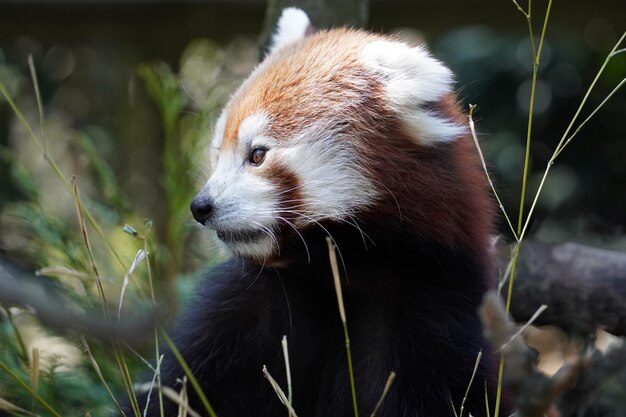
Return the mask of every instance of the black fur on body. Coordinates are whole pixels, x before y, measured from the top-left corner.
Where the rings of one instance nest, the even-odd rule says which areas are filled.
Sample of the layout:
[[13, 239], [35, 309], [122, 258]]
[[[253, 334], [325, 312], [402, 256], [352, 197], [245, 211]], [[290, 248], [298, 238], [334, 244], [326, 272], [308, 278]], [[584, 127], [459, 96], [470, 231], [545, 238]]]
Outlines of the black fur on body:
[[[493, 394], [495, 385], [493, 360], [481, 332], [477, 309], [486, 288], [485, 269], [469, 248], [452, 248], [418, 238], [407, 232], [383, 230], [366, 232], [378, 244], [365, 249], [360, 232], [350, 226], [327, 225], [325, 229], [310, 233], [307, 240], [312, 262], [308, 264], [306, 254], [300, 253], [301, 262], [277, 269], [233, 259], [216, 267], [200, 286], [194, 302], [174, 330], [174, 340], [219, 417], [286, 416], [287, 411], [262, 373], [263, 364], [286, 392], [287, 388], [281, 338], [287, 335], [293, 385], [293, 406], [299, 417], [347, 417], [353, 414], [345, 344], [330, 267], [325, 237], [329, 231], [338, 245], [348, 277], [340, 265], [360, 415], [370, 415], [391, 372], [397, 372], [397, 378], [377, 415], [381, 417], [453, 417], [452, 403], [458, 410], [470, 380], [477, 355], [482, 351], [484, 355], [465, 403], [465, 411], [476, 417], [486, 415], [485, 386]], [[162, 384], [178, 390], [184, 374], [172, 354], [166, 351], [162, 369]], [[205, 410], [188, 382], [189, 405], [203, 416]], [[148, 415], [159, 416], [158, 398], [153, 392]], [[166, 399], [165, 416], [176, 416], [178, 406]], [[144, 394], [139, 405], [144, 408]]]

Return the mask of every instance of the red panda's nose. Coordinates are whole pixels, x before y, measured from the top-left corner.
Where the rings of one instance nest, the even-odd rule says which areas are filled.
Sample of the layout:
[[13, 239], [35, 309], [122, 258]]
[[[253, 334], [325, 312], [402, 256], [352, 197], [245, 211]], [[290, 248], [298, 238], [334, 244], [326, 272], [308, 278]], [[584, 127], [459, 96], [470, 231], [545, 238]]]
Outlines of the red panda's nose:
[[190, 205], [190, 209], [195, 220], [204, 226], [210, 218], [213, 211], [213, 203], [211, 199], [207, 196], [201, 193], [194, 197]]

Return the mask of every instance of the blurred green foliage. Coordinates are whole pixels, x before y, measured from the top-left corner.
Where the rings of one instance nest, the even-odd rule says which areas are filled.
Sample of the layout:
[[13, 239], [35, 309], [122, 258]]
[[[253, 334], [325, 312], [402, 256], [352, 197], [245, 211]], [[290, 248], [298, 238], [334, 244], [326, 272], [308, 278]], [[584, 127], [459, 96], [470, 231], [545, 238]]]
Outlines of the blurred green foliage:
[[[86, 226], [109, 308], [115, 310], [125, 272], [115, 258], [119, 256], [127, 269], [135, 252], [141, 248], [144, 237], [150, 239], [148, 246], [158, 289], [158, 303], [171, 311], [176, 308], [178, 290], [175, 279], [185, 271], [184, 265], [193, 259], [208, 264], [222, 256], [187, 248], [193, 242], [187, 213], [189, 202], [198, 189], [198, 167], [203, 167], [203, 150], [209, 137], [215, 110], [220, 107], [239, 77], [227, 71], [207, 81], [201, 76], [224, 65], [226, 54], [212, 42], [204, 40], [192, 44], [184, 56], [185, 60], [203, 66], [194, 70], [183, 62], [183, 75], [174, 73], [166, 63], [144, 64], [137, 69], [142, 88], [157, 111], [163, 137], [163, 148], [159, 150], [162, 173], [156, 180], [163, 186], [163, 203], [154, 209], [165, 208], [167, 221], [157, 226], [165, 232], [149, 233], [152, 222], [148, 220], [141, 229], [141, 215], [133, 209], [133, 201], [102, 151], [102, 140], [111, 136], [101, 128], [89, 125], [82, 129], [65, 124], [55, 127], [56, 117], [50, 103], [44, 101], [46, 132], [51, 157], [61, 168], [61, 175], [69, 174], [68, 167], [73, 167], [82, 200], [82, 207], [93, 215], [104, 235], [100, 237], [97, 228]], [[12, 198], [2, 199], [0, 221], [2, 229], [2, 254], [40, 271], [40, 285], [54, 285], [67, 297], [68, 307], [82, 312], [91, 311], [102, 303], [96, 284], [97, 280], [78, 223], [73, 194], [66, 191], [40, 151], [27, 144], [33, 140], [15, 119], [9, 118], [14, 138], [20, 141], [18, 147], [0, 147], [0, 161], [9, 181]], [[40, 349], [42, 361], [36, 392], [61, 415], [109, 415], [114, 409], [114, 404], [75, 337], [59, 337], [39, 325], [22, 309], [5, 306], [0, 311], [0, 361], [30, 386], [35, 362], [31, 354], [33, 346]], [[107, 341], [89, 340], [90, 348], [106, 381], [117, 396], [125, 392], [123, 379], [118, 368], [120, 358], [130, 367], [131, 375], [149, 374], [144, 361], [133, 350], [116, 348]], [[131, 284], [124, 297], [123, 315], [149, 303], [148, 274], [145, 261], [131, 277]], [[0, 372], [0, 399], [25, 409], [40, 410], [29, 392], [20, 389], [6, 372]], [[32, 93], [23, 79], [18, 89], [9, 89], [32, 126], [36, 125], [36, 103], [28, 96]], [[185, 81], [196, 87], [193, 106], [186, 90]], [[244, 43], [234, 49], [249, 48], [251, 44]], [[0, 79], [4, 85], [11, 85], [11, 80]], [[14, 71], [17, 78], [26, 76]], [[107, 250], [105, 242], [115, 251]], [[203, 83], [204, 91], [196, 84]], [[55, 151], [59, 144], [63, 151]]]

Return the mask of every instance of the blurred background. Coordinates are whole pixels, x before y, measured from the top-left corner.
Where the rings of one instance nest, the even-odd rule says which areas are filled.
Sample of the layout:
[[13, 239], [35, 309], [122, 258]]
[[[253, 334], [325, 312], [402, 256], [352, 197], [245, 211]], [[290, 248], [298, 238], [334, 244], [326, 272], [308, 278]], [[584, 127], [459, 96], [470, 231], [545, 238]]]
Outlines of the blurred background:
[[[66, 181], [75, 176], [85, 210], [90, 212], [101, 231], [88, 227], [106, 298], [117, 309], [122, 280], [147, 240], [155, 284], [169, 312], [175, 312], [203, 269], [225, 256], [210, 233], [199, 231], [188, 211], [189, 202], [207, 176], [205, 152], [219, 108], [258, 61], [266, 8], [264, 1], [44, 0], [0, 0], [0, 80], [40, 141], [39, 148], [4, 96], [0, 95], [0, 258], [21, 271], [38, 271], [39, 279], [69, 295], [67, 300], [78, 312], [92, 311], [99, 304], [91, 260], [82, 239], [74, 200], [50, 165], [53, 159]], [[460, 101], [478, 105], [475, 115], [481, 144], [503, 202], [513, 219], [517, 217], [522, 176], [532, 67], [531, 49], [526, 21], [510, 0], [459, 1], [455, 0], [371, 0], [367, 28], [428, 43], [436, 55], [456, 72]], [[532, 223], [531, 236], [547, 242], [573, 241], [626, 252], [626, 91], [619, 91], [582, 130], [553, 168]], [[528, 202], [532, 200], [545, 166], [600, 66], [626, 26], [626, 7], [621, 0], [578, 1], [554, 2], [537, 82]], [[73, 387], [90, 387], [58, 405], [66, 415], [107, 415], [114, 407], [97, 375], [87, 363], [74, 336], [62, 337], [38, 325], [26, 311], [5, 305], [0, 316], [0, 359], [32, 380], [33, 347], [41, 350], [41, 393], [49, 399], [67, 398]], [[613, 58], [592, 93], [580, 121], [599, 105], [626, 74], [626, 53]], [[147, 262], [141, 260], [124, 300], [123, 314], [140, 314], [149, 308]], [[29, 395], [16, 389], [13, 382], [0, 372], [0, 396], [14, 404], [32, 404]], [[115, 389], [122, 389], [110, 352], [96, 341], [91, 342], [102, 353], [103, 372]], [[547, 0], [532, 3], [535, 34], [540, 32]], [[41, 123], [28, 57], [36, 70], [44, 117]], [[127, 353], [133, 371], [143, 366], [134, 354]], [[508, 237], [506, 224], [500, 221], [500, 233]]]

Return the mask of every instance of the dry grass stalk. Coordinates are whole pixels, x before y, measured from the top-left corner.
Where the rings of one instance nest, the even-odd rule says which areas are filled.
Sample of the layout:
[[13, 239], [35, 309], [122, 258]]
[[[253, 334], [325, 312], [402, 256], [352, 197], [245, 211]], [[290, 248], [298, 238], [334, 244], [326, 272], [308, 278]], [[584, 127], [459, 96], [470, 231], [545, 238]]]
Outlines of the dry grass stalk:
[[522, 326], [519, 329], [515, 334], [513, 334], [509, 340], [501, 346], [500, 350], [502, 351], [506, 349], [510, 343], [511, 343], [518, 337], [523, 334], [523, 333], [547, 308], [548, 306], [544, 304], [540, 306], [530, 319]]
[[179, 405], [178, 412], [178, 417], [187, 417], [188, 412], [189, 408], [189, 398], [187, 392], [187, 378], [183, 376], [183, 379], [177, 381], [181, 384], [181, 388], [178, 394], [180, 401], [178, 404]]
[[[290, 406], [292, 406], [293, 402], [292, 380], [290, 366], [290, 362], [288, 350], [287, 337], [285, 334], [282, 339], [282, 343], [283, 353], [285, 361], [286, 374], [288, 394], [288, 401]], [[290, 410], [289, 412], [289, 417], [293, 416]]]
[[494, 195], [512, 233], [512, 234], [516, 241], [518, 240], [517, 234], [508, 215], [504, 206], [497, 192], [494, 184], [489, 173], [483, 153], [478, 140], [475, 128], [475, 124], [473, 118], [473, 113], [477, 106], [470, 103], [469, 108], [468, 122], [469, 124], [470, 130], [474, 143], [478, 152], [481, 163], [485, 174]]
[[[126, 224], [122, 230], [141, 241], [145, 258], [146, 267], [150, 292], [150, 296], [155, 314], [157, 314], [157, 304], [154, 286], [150, 257], [148, 234], [151, 229], [152, 223], [149, 219], [144, 222], [144, 233], [142, 234], [138, 233], [134, 228]], [[159, 403], [159, 407], [160, 417], [165, 417], [164, 415], [163, 394], [161, 389], [162, 385], [161, 381], [160, 366], [163, 357], [160, 353], [160, 344], [158, 327], [155, 325], [154, 332], [155, 358], [157, 365], [156, 370], [144, 359], [139, 355], [155, 373], [157, 388]], [[120, 300], [120, 308], [121, 306], [123, 297], [121, 295]], [[144, 417], [146, 416], [146, 411], [144, 411]], [[137, 259], [138, 253], [135, 259]]]
[[37, 416], [37, 415], [16, 405], [11, 402], [0, 397], [0, 410], [3, 410], [8, 412], [12, 414], [24, 414], [32, 416]]
[[[167, 386], [163, 386], [162, 389], [163, 396], [174, 402], [180, 406], [181, 406], [183, 400], [181, 399], [180, 394], [171, 388]], [[202, 417], [201, 415], [187, 404], [186, 408], [187, 414], [193, 417]]]
[[125, 275], [123, 281], [122, 288], [120, 293], [120, 297], [118, 309], [118, 322], [121, 317], [121, 313], [125, 291], [130, 281], [130, 277], [138, 265], [147, 257], [148, 253], [143, 249], [139, 249], [129, 269]]
[[31, 351], [30, 369], [31, 385], [34, 392], [37, 392], [38, 388], [39, 379], [40, 373], [40, 353], [38, 347], [33, 347]]
[[295, 417], [298, 417], [294, 409], [293, 409], [289, 400], [282, 389], [270, 374], [265, 365], [263, 365], [262, 370], [265, 377], [269, 382], [272, 387], [276, 393], [279, 399], [285, 406], [288, 410], [289, 414]]
[[43, 142], [43, 151], [44, 155], [48, 155], [47, 144], [47, 135], [45, 125], [45, 119], [44, 115], [43, 108], [37, 75], [32, 55], [28, 54], [28, 63], [33, 87], [35, 94], [38, 111], [40, 127], [40, 132]]
[[465, 405], [466, 400], [469, 394], [469, 392], [472, 386], [483, 354], [481, 349], [477, 355], [477, 357], [475, 363], [470, 380], [466, 389], [460, 408], [458, 417], [462, 417]]
[[327, 242], [329, 250], [329, 255], [331, 267], [337, 299], [338, 303], [339, 311], [342, 323], [346, 323], [347, 321], [344, 304], [341, 284], [337, 258], [336, 255], [335, 247], [330, 237], [326, 237]]
[[396, 377], [396, 373], [395, 372], [391, 372], [387, 379], [387, 380], [380, 398], [379, 399], [376, 404], [370, 416], [371, 417], [375, 417], [375, 416], [387, 395]]
[[[73, 193], [72, 195], [74, 199], [78, 220], [81, 232], [91, 264], [92, 269], [95, 275], [97, 287], [102, 301], [102, 309], [106, 320], [109, 321], [111, 317], [101, 280], [96, 264], [83, 215], [83, 211], [79, 191], [77, 184], [76, 177], [72, 175], [71, 182]], [[127, 393], [129, 399], [135, 416], [140, 417], [141, 415], [139, 406], [128, 367], [124, 355], [118, 345], [114, 343], [113, 348], [116, 361], [120, 370]], [[104, 378], [100, 379], [104, 382]]]
[[163, 413], [162, 390], [161, 391], [162, 386], [156, 381], [160, 375], [160, 369], [161, 365], [164, 355], [162, 355], [158, 358], [156, 368], [150, 366], [154, 373], [152, 380], [150, 384], [146, 398], [146, 402], [144, 410], [143, 417], [146, 417], [147, 415], [152, 393], [156, 384], [157, 390], [159, 394], [159, 399], [160, 403], [159, 404], [161, 413]]
[[95, 358], [92, 353], [90, 348], [84, 336], [81, 336], [80, 339], [84, 352], [88, 357], [93, 368], [108, 394], [113, 401], [120, 412], [122, 416], [126, 417], [126, 415], [106, 381]]
[[343, 297], [337, 259], [334, 245], [331, 238], [327, 235], [326, 239], [328, 247], [331, 267], [340, 315], [343, 326], [349, 374], [350, 383], [353, 403], [354, 416], [359, 417], [358, 408], [354, 374], [351, 353], [350, 343]]
[[160, 329], [160, 333], [166, 343], [187, 377], [204, 407], [207, 414], [211, 417], [218, 417], [208, 400], [201, 387], [190, 368], [171, 338], [161, 327]]
[[40, 276], [65, 276], [74, 278], [78, 279], [82, 281], [87, 279], [89, 276], [86, 272], [79, 271], [63, 266], [50, 266], [48, 267], [41, 268], [35, 271], [35, 275]]
[[79, 191], [77, 184], [77, 180], [75, 176], [72, 175], [71, 182], [77, 217], [82, 237], [87, 250], [92, 269], [95, 275], [97, 287], [102, 301], [102, 307], [104, 315], [108, 320], [110, 317], [110, 313], [108, 310], [106, 298], [99, 273], [95, 261], [89, 238], [88, 233], [82, 212], [82, 208]]

